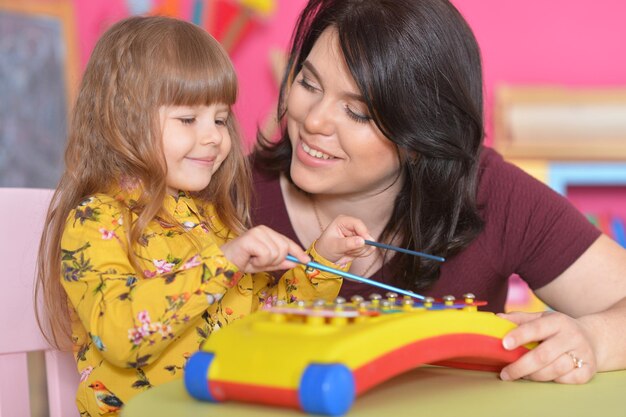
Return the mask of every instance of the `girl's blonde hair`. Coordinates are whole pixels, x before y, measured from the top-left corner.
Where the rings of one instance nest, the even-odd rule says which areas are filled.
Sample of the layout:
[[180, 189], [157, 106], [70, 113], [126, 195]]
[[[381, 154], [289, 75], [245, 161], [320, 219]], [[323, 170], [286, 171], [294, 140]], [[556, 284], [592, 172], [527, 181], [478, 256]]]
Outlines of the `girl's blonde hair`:
[[[38, 321], [49, 342], [58, 347], [65, 347], [71, 333], [67, 298], [61, 284], [61, 253], [60, 242], [69, 212], [90, 195], [109, 191], [112, 186], [128, 177], [141, 184], [142, 192], [138, 202], [138, 218], [132, 225], [128, 224], [128, 248], [132, 248], [149, 222], [162, 213], [162, 206], [166, 193], [166, 163], [163, 154], [159, 107], [170, 105], [194, 106], [221, 103], [232, 106], [237, 98], [237, 80], [233, 66], [227, 54], [214, 38], [195, 24], [170, 18], [153, 16], [128, 18], [113, 25], [98, 41], [84, 73], [69, 132], [65, 158], [65, 170], [51, 202], [39, 251], [38, 274], [35, 291], [36, 303], [39, 294], [43, 294], [43, 308], [37, 308]], [[250, 196], [249, 168], [240, 142], [236, 121], [230, 116], [227, 123], [232, 142], [230, 153], [205, 190], [196, 196], [213, 203], [222, 222], [237, 234], [249, 225], [248, 203]], [[129, 249], [130, 261], [138, 267], [133, 251]]]

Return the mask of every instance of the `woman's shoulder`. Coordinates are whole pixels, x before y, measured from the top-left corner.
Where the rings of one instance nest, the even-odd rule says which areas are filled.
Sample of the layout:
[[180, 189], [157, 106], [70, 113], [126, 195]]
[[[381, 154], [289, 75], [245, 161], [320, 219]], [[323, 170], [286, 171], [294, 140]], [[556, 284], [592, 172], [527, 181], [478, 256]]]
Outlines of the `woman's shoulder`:
[[269, 169], [262, 163], [253, 159], [253, 195], [251, 201], [250, 212], [253, 225], [265, 225], [293, 239], [297, 239], [290, 222], [289, 217], [281, 187], [281, 178], [279, 172], [273, 169]]
[[282, 204], [283, 198], [280, 186], [280, 173], [265, 166], [258, 159], [251, 157], [253, 188], [254, 192], [253, 195], [252, 204], [253, 208], [261, 206], [272, 206], [279, 203]]
[[597, 238], [598, 232], [586, 219], [566, 198], [518, 167], [504, 160], [502, 156], [492, 149], [484, 148], [481, 158], [477, 201], [485, 226], [482, 236], [482, 244], [488, 247], [488, 253], [498, 253], [503, 270], [519, 273], [536, 288], [545, 284], [561, 273]]
[[549, 187], [520, 168], [512, 163], [505, 160], [502, 155], [492, 148], [487, 147], [483, 147], [480, 158], [478, 173], [477, 200], [480, 206], [501, 198], [508, 200], [512, 195], [517, 196], [545, 197], [546, 193], [550, 195], [555, 194]]
[[498, 179], [503, 172], [508, 174], [508, 171], [515, 168], [515, 166], [509, 162], [505, 161], [502, 155], [492, 148], [484, 146], [481, 151], [480, 155], [479, 170], [479, 181], [481, 182], [487, 179]]
[[279, 181], [280, 175], [278, 171], [268, 168], [263, 161], [258, 158], [254, 153], [249, 156], [250, 165], [251, 167], [253, 184], [255, 189], [276, 186]]
[[477, 195], [477, 204], [485, 211], [498, 211], [502, 214], [505, 212], [509, 213], [513, 212], [518, 213], [526, 211], [530, 215], [541, 215], [549, 212], [571, 209], [571, 205], [564, 196], [560, 195], [546, 184], [512, 163], [507, 161], [496, 151], [485, 146], [481, 153], [478, 176]]

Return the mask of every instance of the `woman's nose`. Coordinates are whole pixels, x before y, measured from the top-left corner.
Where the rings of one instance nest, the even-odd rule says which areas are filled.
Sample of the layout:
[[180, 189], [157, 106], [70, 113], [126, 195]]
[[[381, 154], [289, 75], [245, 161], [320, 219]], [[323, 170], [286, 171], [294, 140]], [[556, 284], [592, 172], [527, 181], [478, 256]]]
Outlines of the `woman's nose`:
[[311, 104], [305, 117], [304, 122], [304, 126], [307, 132], [315, 134], [330, 135], [333, 131], [333, 113], [332, 103], [324, 98], [321, 99]]

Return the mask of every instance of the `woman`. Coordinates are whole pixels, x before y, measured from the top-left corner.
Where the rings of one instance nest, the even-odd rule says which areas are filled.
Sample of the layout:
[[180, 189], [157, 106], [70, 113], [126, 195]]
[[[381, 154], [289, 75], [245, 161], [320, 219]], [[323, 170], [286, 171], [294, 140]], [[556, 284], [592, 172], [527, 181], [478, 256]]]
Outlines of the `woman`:
[[[541, 345], [501, 371], [501, 378], [580, 383], [589, 381], [597, 370], [626, 369], [626, 334], [626, 304], [626, 251], [596, 229], [563, 198], [508, 163], [494, 151], [483, 147], [482, 83], [479, 47], [467, 23], [447, 0], [310, 0], [297, 21], [277, 112], [283, 126], [280, 140], [274, 143], [261, 137], [254, 158], [256, 195], [252, 221], [268, 226], [308, 246], [325, 226], [340, 213], [360, 218], [379, 241], [447, 257], [446, 263], [378, 251], [352, 262], [350, 272], [437, 297], [474, 292], [479, 299], [488, 300], [491, 311], [502, 312], [510, 274], [519, 273], [542, 300], [559, 312], [539, 314], [518, 313], [502, 315], [520, 325], [502, 340], [508, 350], [532, 341], [542, 341]], [[341, 295], [368, 294], [377, 290], [352, 282], [344, 282]]]

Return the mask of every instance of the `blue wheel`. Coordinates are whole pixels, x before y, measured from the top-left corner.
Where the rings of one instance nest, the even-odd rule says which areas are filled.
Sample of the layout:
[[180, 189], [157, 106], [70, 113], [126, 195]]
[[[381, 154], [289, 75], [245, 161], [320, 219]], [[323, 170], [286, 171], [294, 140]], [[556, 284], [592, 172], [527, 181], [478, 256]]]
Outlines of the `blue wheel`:
[[299, 399], [301, 408], [308, 413], [320, 414], [333, 416], [337, 416], [345, 414], [351, 406], [355, 397], [355, 383], [353, 375], [349, 368], [341, 364], [312, 364], [307, 367], [301, 379], [299, 389]]
[[184, 376], [184, 384], [189, 394], [193, 397], [200, 400], [214, 402], [218, 402], [211, 394], [209, 390], [209, 369], [214, 358], [214, 354], [200, 351], [193, 354], [188, 360], [185, 367]]

